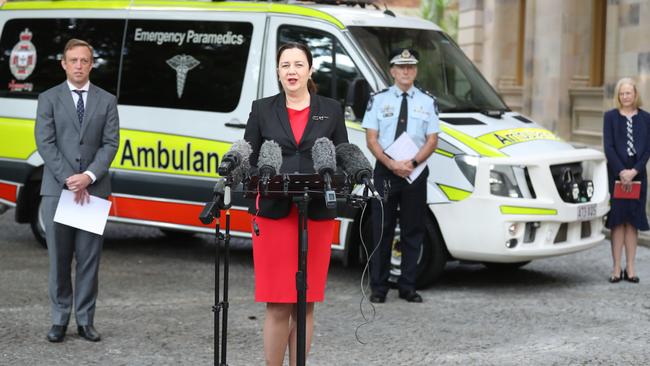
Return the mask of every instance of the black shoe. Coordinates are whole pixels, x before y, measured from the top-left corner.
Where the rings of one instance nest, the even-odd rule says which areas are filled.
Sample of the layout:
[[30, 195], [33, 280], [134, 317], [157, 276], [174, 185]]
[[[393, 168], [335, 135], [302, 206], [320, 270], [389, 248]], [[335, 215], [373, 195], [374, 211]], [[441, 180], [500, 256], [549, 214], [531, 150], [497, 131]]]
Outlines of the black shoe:
[[613, 276], [613, 275], [609, 277], [608, 281], [611, 283], [617, 283], [621, 281], [626, 274], [625, 271], [621, 271], [620, 275], [618, 276]]
[[97, 342], [101, 340], [101, 336], [100, 335], [91, 324], [86, 326], [78, 326], [77, 328], [79, 336], [93, 342]]
[[423, 301], [422, 297], [414, 290], [410, 290], [412, 291], [406, 291], [404, 292], [400, 291], [399, 296], [400, 298], [404, 299], [408, 302], [415, 303], [422, 303]]
[[47, 335], [47, 337], [48, 341], [57, 343], [63, 341], [67, 329], [67, 325], [52, 325], [52, 326]]
[[377, 293], [372, 293], [372, 294], [369, 299], [371, 303], [385, 303], [386, 297], [386, 295], [385, 294]]
[[639, 283], [640, 281], [639, 277], [637, 276], [635, 276], [629, 277], [626, 270], [625, 269], [622, 273], [622, 277], [627, 281], [633, 283]]

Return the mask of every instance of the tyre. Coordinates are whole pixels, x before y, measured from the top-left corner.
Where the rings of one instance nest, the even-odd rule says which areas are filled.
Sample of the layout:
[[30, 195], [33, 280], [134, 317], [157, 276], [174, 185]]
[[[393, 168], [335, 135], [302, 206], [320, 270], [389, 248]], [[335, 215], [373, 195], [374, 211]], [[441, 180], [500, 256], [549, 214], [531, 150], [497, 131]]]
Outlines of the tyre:
[[506, 263], [484, 262], [483, 265], [487, 267], [489, 269], [494, 271], [503, 272], [508, 272], [515, 271], [526, 265], [532, 261], [523, 261], [525, 262]]
[[[429, 286], [433, 283], [440, 277], [448, 259], [448, 253], [445, 245], [439, 230], [437, 222], [431, 214], [427, 214], [425, 221], [425, 233], [424, 240], [420, 248], [420, 252], [418, 256], [416, 274], [417, 272], [416, 287], [419, 289]], [[399, 232], [399, 221], [398, 226], [395, 231], [391, 260], [390, 281], [392, 287], [396, 287], [401, 271], [400, 269], [401, 261], [401, 253], [399, 250], [400, 241]], [[364, 238], [372, 238], [372, 225], [369, 219], [363, 224]], [[366, 239], [366, 245], [369, 245], [369, 252], [371, 246]]]
[[36, 208], [32, 210], [30, 218], [30, 226], [33, 234], [35, 238], [38, 242], [43, 248], [47, 248], [45, 233], [45, 227], [42, 215], [41, 196], [35, 196], [38, 201], [36, 205], [35, 204]]

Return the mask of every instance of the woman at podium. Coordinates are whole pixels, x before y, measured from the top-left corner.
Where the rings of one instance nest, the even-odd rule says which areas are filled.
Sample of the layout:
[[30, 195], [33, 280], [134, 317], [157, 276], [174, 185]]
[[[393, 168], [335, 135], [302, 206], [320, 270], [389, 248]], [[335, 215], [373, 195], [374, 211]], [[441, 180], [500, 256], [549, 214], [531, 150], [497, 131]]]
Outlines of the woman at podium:
[[[312, 79], [312, 53], [303, 43], [287, 43], [280, 47], [276, 56], [278, 78], [283, 89], [279, 94], [253, 102], [246, 128], [244, 139], [251, 144], [250, 164], [257, 167], [261, 145], [266, 141], [275, 141], [281, 149], [282, 159], [279, 173], [315, 173], [312, 158], [312, 147], [317, 138], [327, 137], [336, 145], [349, 141], [340, 102], [316, 94], [316, 86]], [[260, 235], [253, 235], [253, 250], [255, 277], [255, 301], [267, 303], [263, 334], [266, 365], [282, 365], [288, 347], [291, 365], [296, 365], [297, 329], [297, 306], [296, 274], [298, 267], [298, 210], [291, 198], [266, 198], [258, 196], [248, 208]], [[313, 328], [314, 303], [323, 301], [330, 256], [336, 210], [327, 208], [323, 199], [311, 199], [308, 206], [307, 302], [306, 323], [306, 354], [309, 350]]]

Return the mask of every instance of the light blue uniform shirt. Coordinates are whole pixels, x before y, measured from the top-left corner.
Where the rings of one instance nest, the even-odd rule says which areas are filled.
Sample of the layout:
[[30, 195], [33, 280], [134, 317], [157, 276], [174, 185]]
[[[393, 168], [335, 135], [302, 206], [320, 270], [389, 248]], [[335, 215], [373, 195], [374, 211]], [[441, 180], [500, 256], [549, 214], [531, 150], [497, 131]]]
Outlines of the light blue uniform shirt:
[[[370, 99], [362, 123], [362, 128], [378, 130], [378, 143], [385, 149], [394, 141], [402, 99], [402, 91], [394, 85], [389, 88], [375, 94]], [[406, 132], [420, 149], [426, 141], [427, 136], [440, 131], [438, 115], [435, 98], [413, 86], [407, 91], [408, 115]]]

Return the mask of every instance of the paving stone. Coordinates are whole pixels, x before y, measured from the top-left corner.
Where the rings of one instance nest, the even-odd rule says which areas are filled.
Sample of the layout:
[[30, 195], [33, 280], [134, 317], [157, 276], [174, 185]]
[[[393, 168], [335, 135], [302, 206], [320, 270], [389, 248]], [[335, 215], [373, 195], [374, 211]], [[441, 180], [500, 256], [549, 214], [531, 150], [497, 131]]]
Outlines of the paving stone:
[[[344, 268], [337, 262], [332, 263], [325, 302], [317, 305], [314, 341], [308, 365], [642, 365], [650, 364], [650, 296], [650, 248], [639, 247], [636, 265], [641, 284], [607, 283], [611, 261], [608, 241], [591, 250], [567, 256], [536, 261], [511, 274], [491, 272], [482, 266], [449, 263], [440, 282], [422, 292], [424, 304], [410, 304], [398, 298], [396, 291], [391, 291], [385, 304], [376, 304], [374, 322], [359, 327], [364, 322], [360, 312], [360, 270]], [[104, 336], [101, 342], [91, 343], [79, 338], [73, 322], [63, 344], [51, 344], [44, 339], [49, 326], [49, 309], [47, 295], [47, 254], [32, 237], [28, 226], [13, 222], [14, 211], [0, 215], [0, 365], [213, 365], [214, 243], [209, 234], [183, 239], [166, 237], [157, 229], [115, 224], [108, 224], [100, 272], [100, 287], [95, 326]], [[254, 303], [252, 256], [248, 240], [234, 240], [230, 269], [229, 298], [228, 365], [263, 365], [262, 332], [265, 305]], [[362, 306], [369, 315], [373, 309], [366, 301]]]

